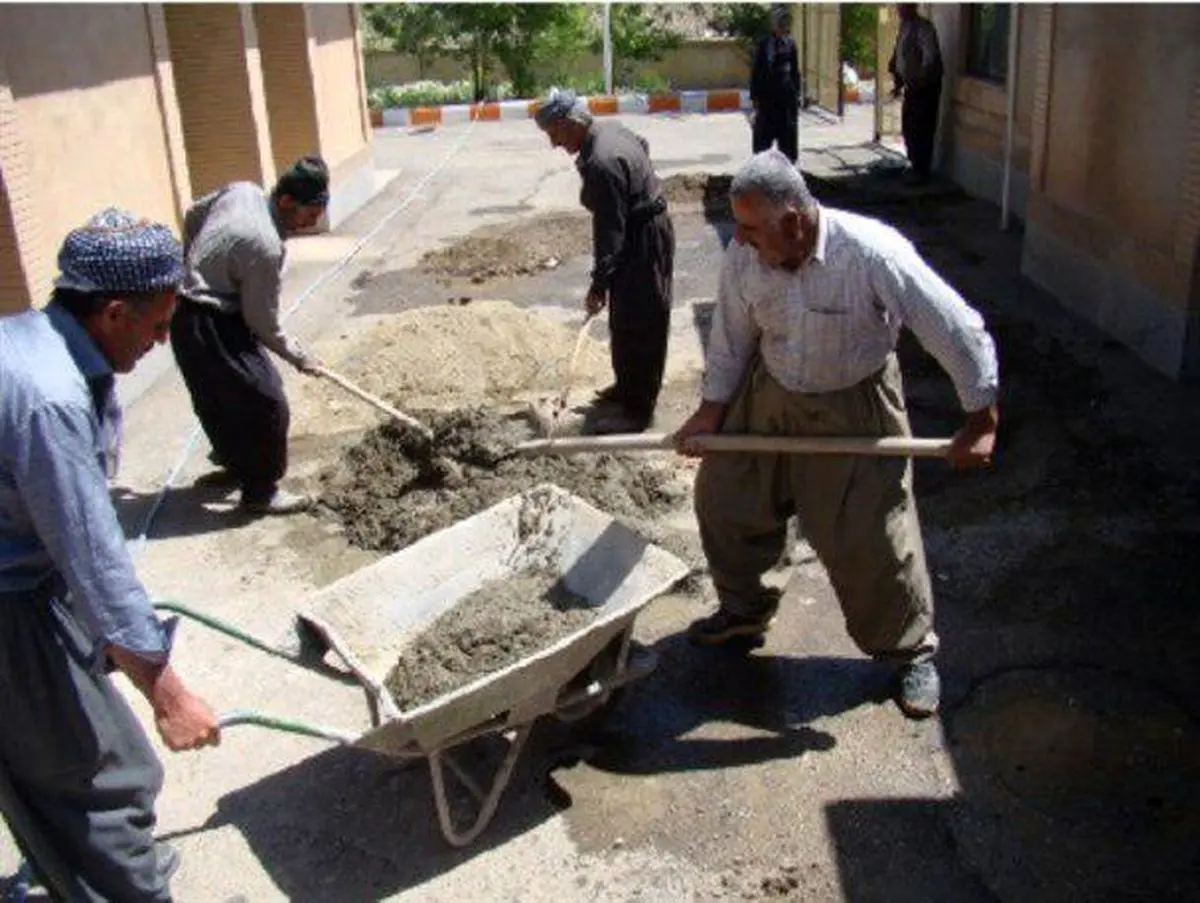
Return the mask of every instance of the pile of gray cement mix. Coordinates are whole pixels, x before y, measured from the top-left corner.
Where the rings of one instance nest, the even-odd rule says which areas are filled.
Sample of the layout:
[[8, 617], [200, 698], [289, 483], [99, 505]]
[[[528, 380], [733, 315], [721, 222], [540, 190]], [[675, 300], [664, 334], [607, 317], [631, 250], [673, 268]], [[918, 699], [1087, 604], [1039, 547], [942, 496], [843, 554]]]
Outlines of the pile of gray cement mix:
[[598, 608], [565, 588], [557, 574], [544, 570], [528, 570], [503, 580], [491, 581], [464, 599], [425, 628], [404, 651], [384, 682], [402, 711], [419, 706], [493, 672], [506, 668], [562, 639], [592, 621]]
[[678, 506], [687, 496], [670, 467], [649, 457], [606, 455], [507, 457], [517, 444], [536, 437], [528, 419], [517, 415], [507, 416], [481, 408], [467, 408], [446, 412], [413, 412], [434, 431], [434, 451], [459, 465], [463, 479], [447, 481], [437, 469], [428, 466], [429, 449], [404, 427], [388, 423], [368, 432], [361, 442], [349, 450], [340, 466], [323, 476], [322, 502], [337, 515], [350, 542], [363, 549], [395, 552], [426, 536], [543, 483], [553, 483], [637, 529], [643, 523]]

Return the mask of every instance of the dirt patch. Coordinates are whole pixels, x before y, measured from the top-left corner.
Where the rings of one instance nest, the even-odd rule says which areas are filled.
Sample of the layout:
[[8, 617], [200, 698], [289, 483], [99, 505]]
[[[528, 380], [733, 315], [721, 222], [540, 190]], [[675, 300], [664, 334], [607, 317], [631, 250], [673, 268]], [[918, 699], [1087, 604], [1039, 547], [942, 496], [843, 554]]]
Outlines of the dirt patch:
[[432, 426], [438, 451], [461, 466], [464, 480], [451, 486], [440, 481], [424, 467], [413, 450], [411, 433], [390, 423], [377, 428], [349, 450], [339, 468], [323, 475], [323, 503], [337, 515], [350, 542], [364, 549], [392, 552], [543, 482], [554, 483], [624, 521], [650, 538], [646, 521], [680, 505], [688, 491], [668, 464], [638, 456], [588, 455], [569, 457], [505, 458], [515, 444], [534, 437], [526, 419], [476, 407], [446, 412], [423, 411], [418, 415]]
[[410, 709], [466, 685], [476, 679], [509, 666], [571, 634], [594, 619], [596, 610], [585, 598], [568, 590], [556, 573], [533, 568], [503, 580], [491, 581], [465, 598], [421, 632], [398, 660], [385, 682], [401, 710]]
[[707, 219], [732, 220], [732, 212], [729, 203], [729, 189], [732, 179], [730, 175], [717, 175], [702, 173], [687, 173], [669, 176], [662, 183], [664, 193], [670, 205], [682, 206], [700, 203]]
[[[476, 301], [464, 306], [440, 306], [408, 311], [382, 321], [368, 332], [353, 360], [345, 365], [346, 374], [372, 393], [394, 399], [402, 410], [408, 405], [441, 407], [477, 404], [529, 394], [560, 392], [565, 380], [579, 325], [559, 322], [537, 312], [521, 309], [506, 300]], [[573, 374], [576, 385], [601, 385], [611, 378], [611, 368], [606, 344], [589, 337], [585, 339]]]
[[430, 252], [421, 258], [417, 268], [447, 284], [459, 279], [478, 284], [494, 279], [531, 275], [557, 267], [569, 258], [590, 252], [592, 238], [589, 218], [578, 214], [564, 215], [559, 214], [520, 221], [516, 229], [511, 222], [501, 227], [485, 227], [445, 248]]

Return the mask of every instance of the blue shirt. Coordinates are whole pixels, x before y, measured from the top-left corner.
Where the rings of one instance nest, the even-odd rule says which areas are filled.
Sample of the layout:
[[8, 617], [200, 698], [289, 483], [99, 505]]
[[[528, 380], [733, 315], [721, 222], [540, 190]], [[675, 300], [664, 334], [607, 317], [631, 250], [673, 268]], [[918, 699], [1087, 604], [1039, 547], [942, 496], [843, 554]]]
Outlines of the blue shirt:
[[104, 647], [114, 645], [157, 663], [168, 659], [171, 642], [170, 632], [158, 619], [136, 572], [109, 494], [106, 472], [112, 441], [102, 425], [102, 418], [114, 409], [112, 368], [94, 341], [72, 315], [52, 303], [44, 309], [0, 317], [0, 594], [34, 590], [57, 576], [65, 583], [74, 615], [93, 640], [98, 664]]

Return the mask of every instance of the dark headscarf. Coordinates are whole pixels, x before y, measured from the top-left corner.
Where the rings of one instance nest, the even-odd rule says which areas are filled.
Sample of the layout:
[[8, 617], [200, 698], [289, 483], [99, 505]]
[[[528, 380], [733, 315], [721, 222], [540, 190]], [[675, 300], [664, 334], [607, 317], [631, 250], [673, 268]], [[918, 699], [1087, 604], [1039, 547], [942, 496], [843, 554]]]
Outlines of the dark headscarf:
[[277, 195], [288, 195], [302, 206], [326, 206], [329, 201], [329, 170], [324, 160], [320, 156], [310, 155], [300, 159], [278, 179], [275, 191]]

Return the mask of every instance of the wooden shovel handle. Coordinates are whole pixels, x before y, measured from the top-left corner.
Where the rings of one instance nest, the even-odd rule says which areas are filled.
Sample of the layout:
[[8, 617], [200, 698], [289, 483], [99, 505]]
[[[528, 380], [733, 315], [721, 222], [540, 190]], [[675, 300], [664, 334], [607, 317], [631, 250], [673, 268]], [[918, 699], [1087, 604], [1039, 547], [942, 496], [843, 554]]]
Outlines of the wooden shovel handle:
[[[695, 436], [695, 444], [704, 451], [722, 452], [767, 453], [850, 454], [877, 456], [925, 457], [945, 457], [951, 444], [951, 439], [926, 439], [895, 437], [797, 437], [727, 434]], [[661, 433], [573, 437], [528, 441], [517, 446], [516, 453], [529, 456], [592, 453], [659, 451], [673, 449], [673, 434]]]
[[433, 433], [428, 427], [409, 415], [392, 406], [383, 400], [367, 392], [344, 377], [324, 367], [317, 367], [316, 372], [321, 376], [331, 381], [346, 391], [380, 411], [405, 424], [430, 441], [433, 437]]

